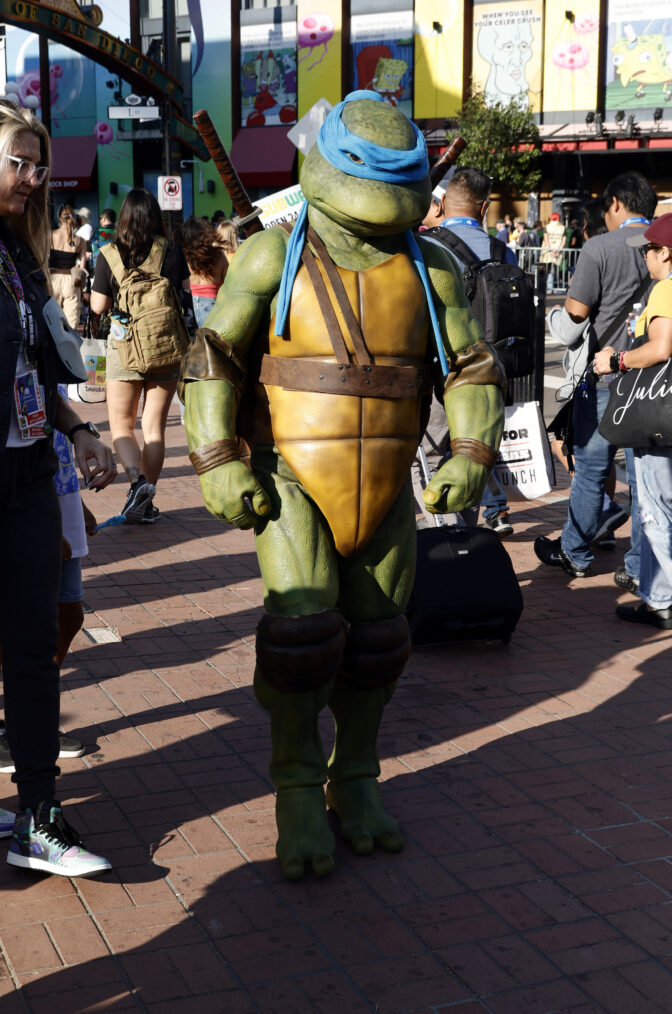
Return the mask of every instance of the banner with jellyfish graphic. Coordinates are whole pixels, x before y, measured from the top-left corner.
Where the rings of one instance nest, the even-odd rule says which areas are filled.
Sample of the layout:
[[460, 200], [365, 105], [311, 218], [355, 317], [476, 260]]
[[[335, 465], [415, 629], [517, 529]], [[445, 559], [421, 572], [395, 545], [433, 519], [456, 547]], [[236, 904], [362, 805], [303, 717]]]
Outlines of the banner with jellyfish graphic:
[[577, 111], [583, 113], [596, 108], [598, 75], [599, 15], [600, 0], [584, 0], [581, 4], [571, 11], [566, 11], [562, 5], [547, 5], [545, 19], [545, 50], [543, 106], [545, 114], [562, 113], [557, 122], [566, 122], [565, 116]]
[[419, 118], [453, 117], [462, 107], [464, 28], [463, 5], [455, 0], [447, 0], [439, 6], [435, 0], [415, 0], [415, 77], [414, 116]]
[[488, 104], [517, 102], [523, 108], [536, 112], [540, 111], [542, 68], [542, 24], [543, 0], [502, 0], [498, 2], [478, 4], [473, 7], [473, 35], [472, 76], [475, 87], [483, 91]]
[[387, 13], [364, 14], [352, 16], [350, 29], [352, 50], [352, 88], [376, 91], [389, 103], [400, 108], [408, 117], [412, 116], [413, 40], [413, 10], [395, 11]]
[[644, 0], [636, 3], [631, 0], [609, 0], [608, 11], [605, 109], [610, 110], [646, 110], [648, 115], [655, 107], [664, 107], [672, 101], [672, 9], [669, 0]]
[[299, 118], [310, 110], [320, 98], [326, 98], [333, 104], [340, 100], [341, 94], [342, 0], [299, 0], [297, 7], [297, 28], [298, 114]]
[[297, 118], [297, 42], [296, 21], [275, 21], [270, 18], [265, 24], [241, 24], [240, 37], [241, 65], [241, 126], [266, 126], [295, 123]]

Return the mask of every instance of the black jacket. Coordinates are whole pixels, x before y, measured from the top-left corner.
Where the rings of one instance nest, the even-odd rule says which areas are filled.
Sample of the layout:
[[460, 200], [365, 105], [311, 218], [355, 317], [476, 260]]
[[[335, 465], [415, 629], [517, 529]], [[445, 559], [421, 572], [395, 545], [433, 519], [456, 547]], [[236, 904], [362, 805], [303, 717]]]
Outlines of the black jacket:
[[[38, 361], [39, 383], [44, 384], [47, 420], [47, 424], [53, 429], [57, 405], [57, 383], [77, 383], [79, 378], [72, 375], [58, 355], [55, 344], [44, 320], [42, 310], [49, 297], [46, 286], [46, 276], [38, 266], [29, 250], [15, 237], [4, 221], [0, 218], [0, 235], [15, 265], [23, 286], [25, 300], [31, 308], [37, 325]], [[14, 299], [4, 284], [0, 281], [0, 454], [4, 451], [8, 435], [11, 415], [14, 410], [14, 384], [18, 354], [23, 335], [19, 315]]]

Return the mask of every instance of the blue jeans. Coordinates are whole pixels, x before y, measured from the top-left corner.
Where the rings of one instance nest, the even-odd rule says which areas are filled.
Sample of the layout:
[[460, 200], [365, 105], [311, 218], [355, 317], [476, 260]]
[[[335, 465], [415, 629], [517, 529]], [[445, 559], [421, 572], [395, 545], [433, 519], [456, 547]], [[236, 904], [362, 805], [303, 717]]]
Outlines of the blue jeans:
[[206, 319], [216, 301], [216, 297], [210, 297], [192, 294], [192, 299], [194, 312], [194, 316], [197, 328], [203, 327]]
[[639, 594], [643, 601], [655, 609], [663, 609], [672, 606], [672, 448], [651, 448], [635, 451], [635, 464], [639, 497], [639, 507], [642, 535], [639, 580]]
[[590, 545], [598, 530], [603, 504], [605, 484], [615, 457], [616, 447], [608, 443], [598, 432], [599, 422], [606, 408], [609, 398], [608, 385], [587, 386], [585, 396], [579, 391], [573, 402], [573, 433], [575, 472], [571, 485], [568, 518], [562, 532], [561, 543], [563, 551], [576, 567], [585, 568], [593, 561], [593, 555]]
[[508, 507], [506, 495], [501, 486], [494, 471], [490, 476], [484, 490], [481, 502], [483, 509], [483, 515], [485, 519], [490, 520], [494, 519], [499, 513], [507, 511]]
[[631, 546], [624, 556], [624, 563], [627, 573], [639, 580], [640, 575], [641, 533], [641, 526], [636, 474], [635, 451], [631, 448], [624, 448], [626, 465], [627, 479], [630, 488], [631, 500]]

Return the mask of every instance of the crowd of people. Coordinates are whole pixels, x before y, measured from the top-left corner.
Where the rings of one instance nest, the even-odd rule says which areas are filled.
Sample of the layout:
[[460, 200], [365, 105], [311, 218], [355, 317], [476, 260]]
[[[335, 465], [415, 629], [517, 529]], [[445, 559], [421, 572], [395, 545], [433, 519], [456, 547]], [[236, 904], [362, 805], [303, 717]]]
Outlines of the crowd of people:
[[[86, 315], [124, 331], [130, 324], [114, 314], [127, 273], [148, 266], [191, 302], [196, 327], [204, 327], [238, 244], [238, 229], [221, 214], [209, 221], [192, 217], [183, 224], [174, 242], [167, 240], [159, 204], [146, 189], [130, 190], [118, 215], [105, 208], [94, 230], [88, 209], [62, 205], [53, 228], [48, 213], [49, 135], [31, 112], [0, 100], [0, 297], [4, 310], [4, 337], [0, 347], [0, 370], [7, 397], [0, 400], [0, 530], [6, 578], [0, 582], [0, 639], [5, 706], [0, 742], [0, 771], [11, 772], [18, 791], [18, 814], [0, 810], [0, 836], [11, 837], [9, 864], [67, 876], [90, 876], [110, 869], [108, 861], [89, 852], [65, 818], [56, 796], [57, 758], [81, 755], [85, 747], [59, 729], [59, 668], [82, 621], [81, 559], [97, 522], [82, 504], [75, 465], [90, 489], [102, 489], [115, 479], [113, 454], [92, 424], [81, 419], [67, 399], [67, 386], [81, 379], [66, 365], [42, 308], [54, 298], [74, 329]], [[672, 355], [672, 214], [652, 222], [657, 196], [640, 174], [624, 173], [584, 207], [583, 221], [565, 226], [555, 212], [546, 225], [509, 218], [496, 223], [497, 240], [505, 246], [504, 262], [517, 264], [516, 251], [536, 246], [552, 255], [567, 244], [582, 248], [564, 305], [553, 311], [549, 327], [569, 350], [584, 352], [581, 371], [572, 359], [572, 398], [573, 469], [567, 521], [558, 539], [537, 538], [534, 549], [541, 563], [577, 578], [589, 577], [594, 548], [627, 520], [627, 513], [613, 502], [613, 467], [616, 450], [597, 429], [609, 395], [608, 381], [620, 373], [667, 361]], [[164, 459], [166, 421], [179, 379], [179, 367], [130, 370], [119, 355], [119, 342], [107, 341], [106, 386], [111, 442], [130, 484], [121, 513], [127, 523], [153, 524], [160, 514], [153, 502]], [[672, 630], [672, 455], [667, 447], [626, 451], [632, 506], [631, 548], [614, 578], [619, 586], [639, 595], [640, 606], [617, 606], [620, 619]], [[434, 194], [423, 228], [452, 230], [478, 258], [490, 257], [491, 239], [485, 227], [492, 181], [480, 169], [465, 166]], [[493, 476], [483, 498], [484, 523], [504, 539], [513, 532], [505, 494]], [[434, 466], [445, 460], [450, 442], [444, 411], [434, 410], [424, 442]], [[626, 324], [637, 296], [644, 308], [635, 325], [636, 346], [630, 341]], [[140, 408], [141, 442], [136, 428]]]

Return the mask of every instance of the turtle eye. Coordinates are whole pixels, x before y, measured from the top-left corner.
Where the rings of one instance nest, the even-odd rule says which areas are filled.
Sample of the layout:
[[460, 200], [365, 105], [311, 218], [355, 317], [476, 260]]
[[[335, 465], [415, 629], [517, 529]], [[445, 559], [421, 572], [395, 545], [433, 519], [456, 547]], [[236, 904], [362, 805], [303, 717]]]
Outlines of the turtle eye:
[[354, 162], [352, 163], [360, 164], [364, 164], [362, 159], [361, 159], [354, 154], [350, 152], [347, 152], [348, 157]]

